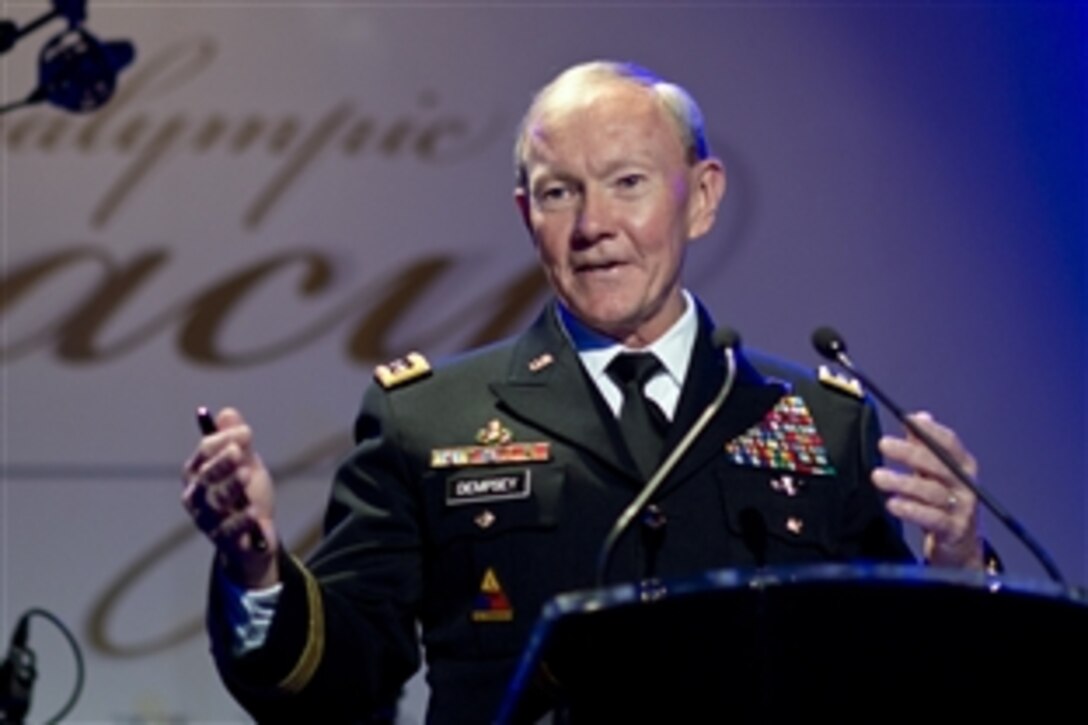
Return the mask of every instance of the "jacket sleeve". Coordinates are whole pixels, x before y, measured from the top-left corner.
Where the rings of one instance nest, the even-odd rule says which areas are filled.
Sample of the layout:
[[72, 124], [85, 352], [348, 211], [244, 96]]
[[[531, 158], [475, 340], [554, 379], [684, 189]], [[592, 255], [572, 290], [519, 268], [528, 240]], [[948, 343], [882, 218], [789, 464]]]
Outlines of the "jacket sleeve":
[[281, 553], [282, 592], [264, 646], [238, 657], [231, 650], [231, 632], [218, 603], [222, 595], [213, 576], [207, 620], [215, 661], [225, 684], [237, 701], [260, 722], [387, 722], [392, 722], [402, 685], [420, 665], [416, 621], [421, 589], [421, 545], [414, 485], [400, 448], [387, 393], [373, 385], [366, 396], [356, 423], [357, 447], [338, 468], [324, 522], [324, 540], [306, 564]]

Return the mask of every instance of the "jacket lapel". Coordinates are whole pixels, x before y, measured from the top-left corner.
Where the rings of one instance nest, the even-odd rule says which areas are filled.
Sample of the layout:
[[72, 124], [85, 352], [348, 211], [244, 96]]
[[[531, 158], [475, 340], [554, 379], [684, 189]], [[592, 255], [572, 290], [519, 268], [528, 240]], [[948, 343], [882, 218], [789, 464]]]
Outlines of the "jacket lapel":
[[[515, 345], [506, 379], [489, 385], [492, 391], [512, 414], [548, 432], [551, 436], [603, 462], [631, 480], [632, 485], [641, 486], [645, 483], [627, 452], [614, 417], [588, 375], [558, 323], [553, 306], [548, 306]], [[724, 405], [676, 467], [663, 488], [665, 492], [702, 469], [714, 456], [723, 456], [725, 444], [761, 420], [786, 391], [781, 384], [768, 382], [738, 351], [736, 382]], [[700, 305], [699, 332], [675, 417], [666, 437], [666, 452], [675, 447], [718, 393], [727, 371], [723, 354], [711, 344], [712, 321]]]
[[592, 456], [638, 482], [640, 478], [624, 446], [614, 417], [593, 383], [586, 374], [576, 353], [559, 327], [553, 306], [548, 306], [516, 344], [505, 381], [490, 384], [491, 390], [513, 414], [546, 431], [556, 438]]

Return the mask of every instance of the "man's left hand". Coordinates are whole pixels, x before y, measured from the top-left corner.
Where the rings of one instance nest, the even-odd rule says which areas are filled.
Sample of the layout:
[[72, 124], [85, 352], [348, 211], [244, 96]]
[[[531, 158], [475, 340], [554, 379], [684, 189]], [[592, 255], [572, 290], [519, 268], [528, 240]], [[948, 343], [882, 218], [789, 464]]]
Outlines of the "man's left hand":
[[[978, 525], [977, 499], [974, 493], [960, 482], [918, 439], [909, 433], [905, 438], [884, 435], [879, 444], [880, 450], [886, 461], [908, 468], [907, 473], [882, 466], [873, 471], [872, 480], [877, 488], [889, 495], [886, 508], [896, 517], [920, 526], [925, 532], [923, 549], [926, 561], [932, 565], [947, 567], [983, 569], [984, 565], [983, 547]], [[937, 422], [927, 413], [910, 414], [911, 420], [951, 454], [973, 481], [977, 475], [977, 461], [963, 446], [955, 432]]]

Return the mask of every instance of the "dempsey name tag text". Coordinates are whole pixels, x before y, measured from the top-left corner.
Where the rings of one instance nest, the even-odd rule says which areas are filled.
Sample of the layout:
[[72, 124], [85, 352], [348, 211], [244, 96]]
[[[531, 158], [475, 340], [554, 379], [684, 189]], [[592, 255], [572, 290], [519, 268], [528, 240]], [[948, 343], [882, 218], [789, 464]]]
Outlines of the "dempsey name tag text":
[[446, 505], [456, 505], [527, 498], [531, 492], [530, 470], [526, 469], [514, 472], [492, 473], [485, 475], [465, 475], [450, 477], [446, 482]]

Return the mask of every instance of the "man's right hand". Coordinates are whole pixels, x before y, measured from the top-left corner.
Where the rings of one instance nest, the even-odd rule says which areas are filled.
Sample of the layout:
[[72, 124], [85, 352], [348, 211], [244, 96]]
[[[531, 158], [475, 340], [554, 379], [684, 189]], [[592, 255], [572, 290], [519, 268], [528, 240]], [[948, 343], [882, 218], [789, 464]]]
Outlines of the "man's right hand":
[[[277, 550], [279, 545], [274, 523], [274, 496], [272, 480], [265, 466], [252, 447], [252, 432], [238, 411], [225, 407], [215, 418], [218, 431], [203, 437], [182, 471], [183, 490], [182, 503], [197, 526], [215, 545], [228, 575], [240, 585], [248, 589], [266, 588], [278, 582]], [[268, 546], [259, 549], [252, 533], [255, 529], [261, 532]]]

